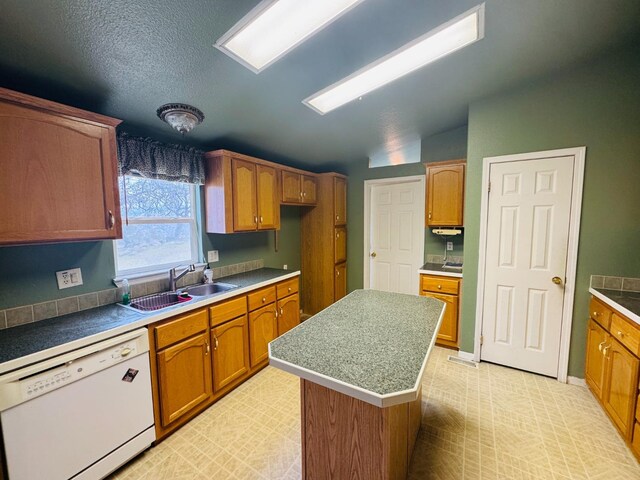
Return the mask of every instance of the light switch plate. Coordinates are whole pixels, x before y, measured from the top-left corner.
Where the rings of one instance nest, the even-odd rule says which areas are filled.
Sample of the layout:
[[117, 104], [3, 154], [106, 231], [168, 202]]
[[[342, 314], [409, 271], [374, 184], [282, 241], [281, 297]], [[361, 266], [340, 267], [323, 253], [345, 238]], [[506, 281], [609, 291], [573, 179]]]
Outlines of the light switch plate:
[[210, 263], [219, 261], [219, 257], [218, 252], [217, 250], [211, 250], [213, 251], [208, 251], [208, 256], [207, 261]]
[[61, 271], [56, 272], [57, 281], [59, 289], [63, 289], [82, 285], [83, 281], [80, 267], [74, 269], [72, 269]]

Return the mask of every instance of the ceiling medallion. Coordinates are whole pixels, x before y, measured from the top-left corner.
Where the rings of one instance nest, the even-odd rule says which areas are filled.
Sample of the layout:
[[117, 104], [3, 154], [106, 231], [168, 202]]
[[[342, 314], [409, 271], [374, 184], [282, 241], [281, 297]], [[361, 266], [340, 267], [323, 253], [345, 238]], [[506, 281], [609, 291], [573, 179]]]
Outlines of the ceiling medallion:
[[178, 103], [169, 103], [159, 107], [156, 112], [158, 117], [183, 135], [189, 132], [204, 120], [204, 114], [197, 108], [190, 105]]

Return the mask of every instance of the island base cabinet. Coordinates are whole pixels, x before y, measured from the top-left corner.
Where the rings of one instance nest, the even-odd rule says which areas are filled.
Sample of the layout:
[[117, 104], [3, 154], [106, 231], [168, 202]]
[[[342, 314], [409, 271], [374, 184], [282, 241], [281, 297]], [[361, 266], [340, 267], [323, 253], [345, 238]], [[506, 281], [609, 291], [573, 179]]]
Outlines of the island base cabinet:
[[395, 480], [406, 479], [411, 455], [420, 426], [421, 412], [421, 390], [415, 401], [384, 408], [378, 407], [307, 380], [301, 379], [302, 439], [302, 478], [306, 480], [355, 478], [366, 479]]

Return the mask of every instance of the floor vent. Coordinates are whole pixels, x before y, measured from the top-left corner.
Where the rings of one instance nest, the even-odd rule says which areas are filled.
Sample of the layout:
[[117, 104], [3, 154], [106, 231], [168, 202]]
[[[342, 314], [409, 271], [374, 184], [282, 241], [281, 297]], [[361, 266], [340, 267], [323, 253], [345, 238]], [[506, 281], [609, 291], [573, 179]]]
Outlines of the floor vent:
[[452, 355], [448, 355], [448, 360], [452, 362], [473, 368], [478, 368], [478, 363], [460, 358]]

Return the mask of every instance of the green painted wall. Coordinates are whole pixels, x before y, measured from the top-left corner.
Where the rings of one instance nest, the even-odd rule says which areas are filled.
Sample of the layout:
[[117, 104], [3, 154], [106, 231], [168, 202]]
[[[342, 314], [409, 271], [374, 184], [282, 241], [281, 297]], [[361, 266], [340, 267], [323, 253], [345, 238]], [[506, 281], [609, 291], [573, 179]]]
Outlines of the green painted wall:
[[[111, 241], [100, 241], [9, 247], [0, 247], [0, 310], [8, 308], [97, 291], [113, 287], [112, 280], [115, 274], [113, 247]], [[203, 234], [202, 244], [204, 251], [215, 249], [219, 251], [220, 260], [212, 266], [222, 266], [257, 259], [264, 259], [265, 266], [282, 268], [285, 263], [291, 270], [300, 269], [300, 230], [299, 209], [295, 207], [282, 207], [279, 251], [275, 252], [274, 232], [248, 233], [228, 235]], [[55, 274], [56, 271], [78, 267], [82, 269], [83, 286], [58, 291]]]
[[472, 104], [469, 111], [468, 154], [465, 215], [464, 286], [462, 302], [461, 350], [472, 352], [475, 321], [482, 161], [483, 157], [582, 146], [586, 146], [587, 150], [574, 313], [571, 340], [569, 375], [583, 377], [589, 294], [589, 276], [593, 274], [640, 277], [640, 257], [637, 253], [640, 242], [640, 223], [638, 219], [640, 199], [640, 57], [637, 45], [631, 49], [613, 54], [599, 61]]
[[[349, 176], [348, 183], [347, 208], [348, 214], [348, 260], [347, 264], [348, 290], [363, 288], [364, 263], [363, 265], [364, 245], [364, 180], [387, 178], [425, 174], [425, 168], [424, 163], [438, 161], [465, 158], [467, 149], [467, 130], [466, 126], [432, 136], [422, 140], [421, 163], [368, 169], [368, 159], [350, 164], [345, 173]], [[430, 230], [425, 229], [425, 259], [427, 254], [443, 255], [444, 251], [444, 241], [432, 234]], [[457, 256], [463, 255], [463, 238], [459, 237], [454, 240], [454, 251], [450, 253]]]

